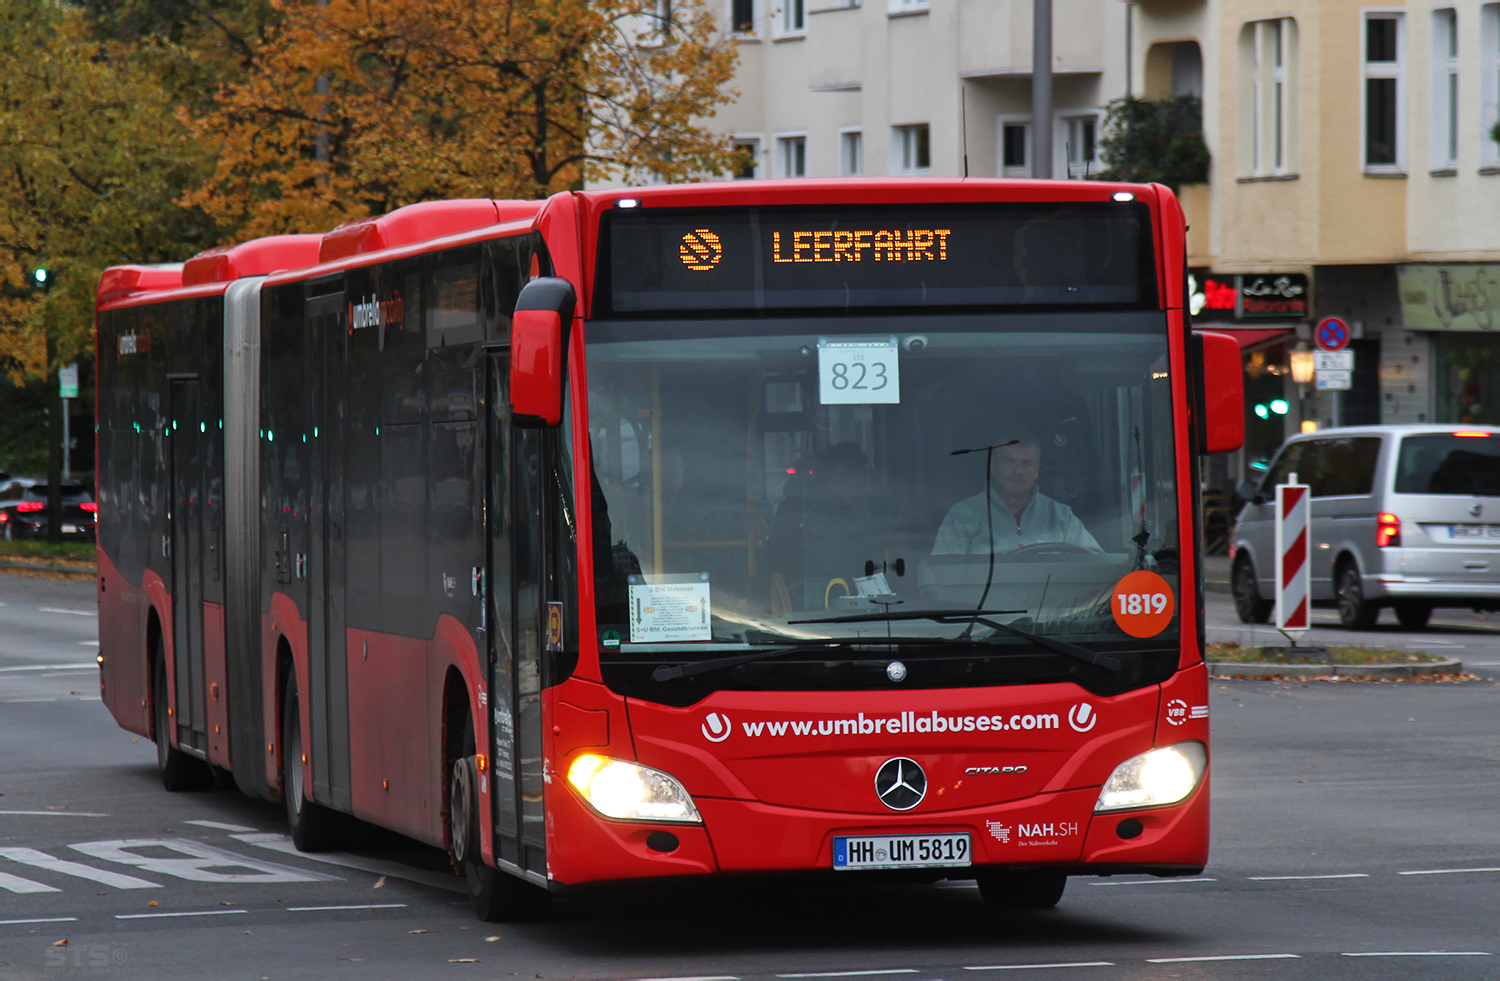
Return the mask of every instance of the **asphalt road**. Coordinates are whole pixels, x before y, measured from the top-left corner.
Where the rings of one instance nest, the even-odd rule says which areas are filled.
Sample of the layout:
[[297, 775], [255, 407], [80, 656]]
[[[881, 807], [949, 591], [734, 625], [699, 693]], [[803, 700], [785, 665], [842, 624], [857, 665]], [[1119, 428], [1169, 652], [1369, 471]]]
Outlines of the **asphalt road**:
[[397, 839], [315, 858], [294, 853], [281, 833], [280, 807], [221, 790], [168, 796], [155, 778], [153, 746], [119, 730], [97, 700], [92, 584], [0, 576], [0, 977], [239, 978], [944, 978], [1500, 977], [1500, 734], [1500, 689], [1493, 683], [1217, 683], [1212, 687], [1214, 848], [1209, 871], [1197, 879], [1076, 878], [1053, 912], [1003, 916], [987, 910], [971, 886], [877, 885], [836, 878], [620, 888], [569, 897], [545, 921], [490, 926], [473, 920], [441, 854]]

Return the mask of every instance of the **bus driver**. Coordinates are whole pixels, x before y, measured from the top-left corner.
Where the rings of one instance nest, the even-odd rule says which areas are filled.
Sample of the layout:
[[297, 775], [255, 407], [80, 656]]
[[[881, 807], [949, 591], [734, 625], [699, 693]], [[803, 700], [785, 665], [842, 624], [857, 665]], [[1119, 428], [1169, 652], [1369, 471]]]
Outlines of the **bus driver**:
[[[1066, 543], [1090, 552], [1103, 554], [1100, 546], [1070, 508], [1051, 499], [1036, 489], [1040, 471], [1040, 444], [1033, 434], [1023, 434], [1009, 445], [999, 446], [992, 453], [990, 497], [987, 510], [984, 492], [956, 503], [948, 512], [937, 534], [933, 555], [1001, 553], [1040, 543]], [[987, 529], [994, 528], [991, 545], [985, 543]]]

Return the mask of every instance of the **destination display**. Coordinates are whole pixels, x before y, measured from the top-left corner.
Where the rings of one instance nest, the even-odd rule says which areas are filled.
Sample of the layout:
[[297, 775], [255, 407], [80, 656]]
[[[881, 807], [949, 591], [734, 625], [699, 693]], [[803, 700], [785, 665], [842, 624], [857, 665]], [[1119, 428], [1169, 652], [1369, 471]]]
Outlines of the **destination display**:
[[810, 309], [878, 309], [890, 307], [990, 307], [1101, 306], [1138, 309], [1157, 305], [1148, 207], [1139, 203], [1075, 203], [962, 205], [832, 210], [769, 208], [616, 210], [605, 215], [596, 293], [596, 316]]

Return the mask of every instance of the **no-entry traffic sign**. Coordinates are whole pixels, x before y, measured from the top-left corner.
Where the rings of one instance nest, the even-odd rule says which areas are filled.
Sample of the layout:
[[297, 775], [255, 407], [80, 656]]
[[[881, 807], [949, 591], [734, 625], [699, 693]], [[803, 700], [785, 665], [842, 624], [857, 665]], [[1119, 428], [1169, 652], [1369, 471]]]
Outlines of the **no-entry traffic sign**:
[[1324, 318], [1317, 323], [1314, 334], [1316, 344], [1322, 351], [1342, 351], [1347, 347], [1351, 338], [1351, 333], [1348, 323], [1341, 318], [1332, 316]]

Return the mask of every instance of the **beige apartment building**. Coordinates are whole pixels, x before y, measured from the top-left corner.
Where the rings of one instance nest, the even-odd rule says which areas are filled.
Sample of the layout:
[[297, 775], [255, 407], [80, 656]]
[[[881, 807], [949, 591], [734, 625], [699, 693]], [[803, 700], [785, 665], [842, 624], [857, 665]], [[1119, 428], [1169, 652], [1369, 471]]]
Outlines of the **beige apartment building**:
[[[1204, 136], [1213, 157], [1209, 184], [1183, 187], [1199, 324], [1236, 332], [1246, 356], [1250, 443], [1231, 468], [1251, 475], [1286, 434], [1306, 426], [1382, 422], [1500, 423], [1500, 146], [1489, 135], [1500, 113], [1500, 3], [1473, 0], [1372, 5], [1345, 0], [1054, 0], [1055, 176], [1079, 178], [1096, 172], [1102, 108], [1128, 91], [1151, 99], [1190, 92], [1204, 99]], [[723, 0], [740, 44], [739, 100], [715, 121], [755, 154], [756, 166], [743, 177], [925, 174], [1024, 177], [1030, 174], [1031, 0]], [[1316, 322], [1329, 315], [1346, 320], [1356, 363], [1346, 391], [1324, 391], [1294, 382], [1290, 354], [1309, 345]]]

